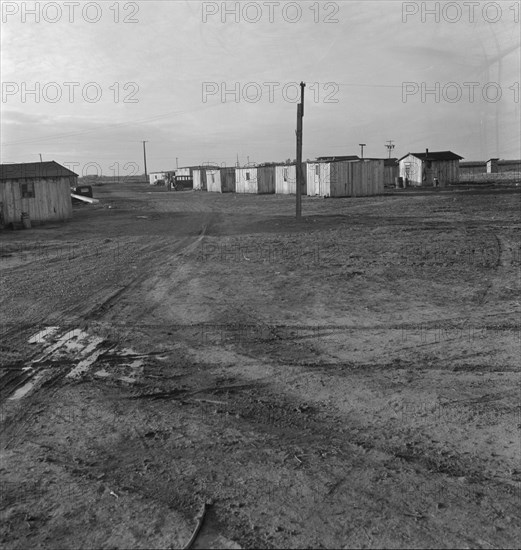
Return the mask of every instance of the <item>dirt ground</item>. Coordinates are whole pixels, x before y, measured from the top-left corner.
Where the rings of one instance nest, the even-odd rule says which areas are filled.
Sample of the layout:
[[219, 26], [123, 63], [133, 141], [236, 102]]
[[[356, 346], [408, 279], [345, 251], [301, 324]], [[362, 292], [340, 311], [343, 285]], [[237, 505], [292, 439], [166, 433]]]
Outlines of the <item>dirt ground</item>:
[[521, 537], [520, 291], [521, 189], [493, 187], [389, 191], [385, 196], [351, 199], [303, 198], [303, 221], [294, 220], [294, 197], [172, 192], [146, 186], [113, 184], [94, 188], [99, 205], [75, 206], [73, 221], [0, 234], [1, 348], [0, 542], [4, 548], [184, 548], [201, 518], [205, 519], [193, 548], [452, 548], [519, 548]]

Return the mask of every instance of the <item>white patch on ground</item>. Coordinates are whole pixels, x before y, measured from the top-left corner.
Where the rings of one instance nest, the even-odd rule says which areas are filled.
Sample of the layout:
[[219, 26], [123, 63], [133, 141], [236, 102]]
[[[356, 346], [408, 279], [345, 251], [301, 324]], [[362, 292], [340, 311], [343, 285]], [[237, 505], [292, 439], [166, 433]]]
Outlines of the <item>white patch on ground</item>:
[[29, 393], [37, 383], [44, 375], [44, 370], [35, 376], [21, 387], [17, 389], [13, 395], [9, 397], [9, 400], [16, 400], [20, 399]]
[[92, 374], [98, 378], [115, 380], [133, 385], [144, 372], [144, 362], [147, 355], [137, 353], [130, 348], [106, 347], [100, 347], [106, 340], [99, 336], [91, 335], [79, 328], [67, 330], [68, 331], [59, 335], [59, 326], [49, 326], [30, 337], [28, 343], [35, 345], [40, 344], [45, 346], [40, 354], [27, 366], [21, 367], [23, 371], [33, 375], [23, 386], [17, 389], [9, 399], [16, 400], [26, 396], [37, 384], [50, 369], [45, 368], [37, 371], [38, 365], [48, 361], [66, 364], [70, 363], [73, 368], [66, 376], [67, 379], [79, 379], [92, 370], [95, 365], [99, 368]]

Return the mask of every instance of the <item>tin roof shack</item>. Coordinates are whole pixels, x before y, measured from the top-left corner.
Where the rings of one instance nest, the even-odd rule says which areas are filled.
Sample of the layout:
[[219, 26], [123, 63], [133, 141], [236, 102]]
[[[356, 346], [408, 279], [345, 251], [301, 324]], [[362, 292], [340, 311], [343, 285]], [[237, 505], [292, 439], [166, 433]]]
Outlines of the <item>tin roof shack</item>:
[[[296, 166], [294, 163], [289, 165], [282, 165], [276, 166], [275, 185], [275, 194], [296, 194]], [[301, 191], [302, 194], [307, 194], [307, 189], [306, 183], [307, 177], [307, 168], [306, 163], [302, 163], [302, 167], [304, 178], [303, 187]]]
[[450, 151], [429, 152], [428, 148], [424, 153], [409, 153], [399, 160], [399, 175], [404, 178], [407, 186], [411, 185], [416, 186], [433, 186], [436, 178], [441, 186], [459, 182], [459, 161], [464, 158]]
[[329, 196], [330, 182], [330, 162], [308, 162], [306, 165], [306, 180], [307, 184], [306, 187], [308, 196]]
[[220, 169], [221, 192], [236, 192], [236, 169], [233, 167], [224, 167]]
[[31, 222], [38, 223], [43, 223], [47, 221], [59, 221], [72, 218], [71, 188], [77, 187], [78, 174], [53, 161], [36, 163], [8, 164], [0, 164], [0, 224], [20, 223], [23, 212], [27, 213]]

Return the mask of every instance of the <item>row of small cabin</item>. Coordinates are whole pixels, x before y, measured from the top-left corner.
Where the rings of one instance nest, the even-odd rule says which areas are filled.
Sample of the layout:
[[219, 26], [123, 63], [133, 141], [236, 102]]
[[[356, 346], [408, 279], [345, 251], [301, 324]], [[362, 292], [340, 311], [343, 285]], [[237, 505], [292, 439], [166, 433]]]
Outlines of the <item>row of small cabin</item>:
[[[311, 196], [334, 197], [369, 196], [383, 193], [384, 187], [397, 185], [397, 179], [401, 178], [406, 186], [431, 186], [437, 184], [444, 186], [458, 183], [460, 178], [460, 161], [462, 157], [450, 151], [441, 151], [431, 152], [427, 149], [424, 153], [409, 153], [399, 159], [361, 159], [357, 156], [343, 157], [319, 157], [316, 161], [303, 163], [304, 183], [302, 193]], [[190, 178], [194, 189], [212, 192], [228, 192], [262, 194], [296, 194], [296, 165], [292, 165], [272, 165], [226, 168], [203, 166], [176, 169], [175, 173], [176, 177]], [[165, 173], [151, 174], [150, 183], [154, 183], [165, 177]]]
[[[246, 194], [296, 194], [297, 177], [295, 164], [285, 165], [251, 166], [245, 167], [213, 167], [181, 168], [174, 171], [177, 178], [191, 175], [194, 190], [224, 193], [228, 192]], [[385, 159], [357, 159], [346, 161], [322, 161], [302, 163], [304, 179], [302, 193], [311, 196], [334, 197], [369, 196], [383, 193], [385, 183]], [[166, 178], [166, 173], [155, 173], [150, 175], [150, 184]]]

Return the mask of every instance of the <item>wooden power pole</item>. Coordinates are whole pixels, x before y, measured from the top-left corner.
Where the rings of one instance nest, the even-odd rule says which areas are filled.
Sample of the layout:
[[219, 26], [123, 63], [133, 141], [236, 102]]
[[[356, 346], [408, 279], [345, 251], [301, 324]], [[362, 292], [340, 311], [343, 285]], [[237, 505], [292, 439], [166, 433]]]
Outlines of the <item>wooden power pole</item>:
[[147, 184], [148, 182], [147, 166], [146, 161], [146, 145], [145, 145], [147, 141], [143, 141], [143, 147], [144, 161], [144, 165], [145, 177]]
[[296, 217], [297, 221], [301, 219], [301, 201], [302, 203], [301, 193], [303, 185], [303, 181], [304, 177], [302, 169], [302, 155], [303, 133], [304, 100], [304, 94], [305, 82], [300, 82], [301, 90], [301, 101], [297, 106], [297, 119], [296, 142]]

